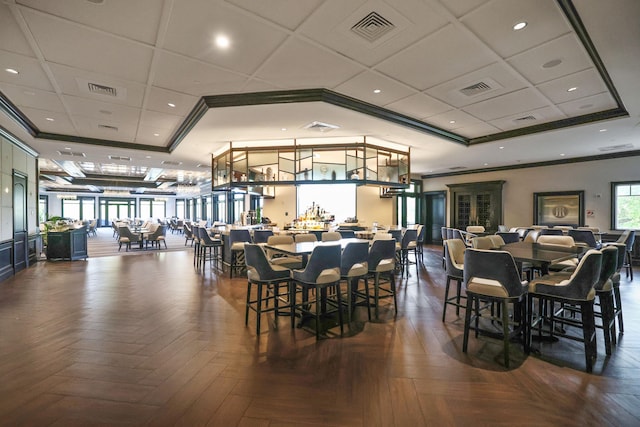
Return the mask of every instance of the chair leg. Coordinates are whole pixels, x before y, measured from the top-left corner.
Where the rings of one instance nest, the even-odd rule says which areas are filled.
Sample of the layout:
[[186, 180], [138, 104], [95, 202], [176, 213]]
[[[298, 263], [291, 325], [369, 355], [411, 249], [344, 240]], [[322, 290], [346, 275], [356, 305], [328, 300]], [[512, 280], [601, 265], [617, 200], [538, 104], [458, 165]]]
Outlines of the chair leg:
[[621, 335], [624, 333], [623, 317], [622, 310], [622, 304], [621, 299], [620, 290], [618, 285], [614, 285], [613, 289], [615, 304], [615, 313], [617, 313], [618, 325], [618, 329]]
[[502, 312], [503, 334], [504, 360], [506, 368], [509, 368], [509, 317], [508, 304], [507, 300], [502, 300]]
[[583, 336], [585, 352], [586, 371], [590, 373], [593, 369], [593, 363], [597, 355], [597, 346], [595, 338], [595, 325], [593, 301], [580, 303], [583, 326]]
[[446, 312], [447, 307], [449, 298], [449, 293], [451, 278], [451, 276], [447, 276], [447, 278], [445, 288], [444, 301], [442, 318], [442, 322], [445, 322]]
[[471, 295], [467, 295], [467, 301], [465, 314], [465, 318], [463, 338], [463, 345], [462, 350], [465, 354], [467, 352], [468, 344], [469, 333], [471, 318], [471, 314], [473, 310], [474, 297]]
[[248, 321], [250, 305], [251, 286], [251, 282], [249, 280], [247, 283], [246, 308], [245, 311], [245, 326], [249, 325], [248, 324]]
[[[338, 308], [338, 313], [340, 328], [340, 335], [343, 336], [344, 330], [343, 323], [342, 302], [341, 294], [340, 289], [340, 283], [338, 280], [335, 285], [335, 290], [337, 298]], [[350, 320], [350, 315], [349, 318]]]

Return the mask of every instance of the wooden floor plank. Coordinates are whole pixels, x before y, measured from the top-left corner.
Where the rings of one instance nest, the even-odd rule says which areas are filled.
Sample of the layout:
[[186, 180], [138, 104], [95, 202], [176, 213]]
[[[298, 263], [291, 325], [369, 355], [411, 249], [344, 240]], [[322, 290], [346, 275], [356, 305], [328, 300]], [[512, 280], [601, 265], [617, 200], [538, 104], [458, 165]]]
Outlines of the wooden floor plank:
[[263, 318], [263, 333], [256, 335], [254, 314], [244, 326], [246, 278], [230, 278], [207, 268], [204, 273], [192, 269], [192, 249], [98, 257], [76, 262], [42, 262], [0, 283], [0, 425], [67, 426], [105, 425], [344, 426], [473, 425], [560, 425], [640, 426], [640, 287], [623, 277], [621, 286], [626, 328], [611, 356], [606, 357], [598, 330], [598, 357], [593, 374], [585, 373], [581, 344], [563, 341], [539, 346], [543, 355], [525, 355], [517, 343], [512, 343], [512, 367], [503, 367], [501, 342], [485, 337], [470, 337], [468, 354], [461, 351], [463, 322], [452, 309], [441, 322], [445, 278], [441, 263], [441, 246], [425, 246], [425, 264], [398, 282], [398, 312], [396, 317], [387, 300], [378, 321], [368, 322], [365, 308], [358, 306], [344, 338], [334, 337], [317, 341], [308, 329], [290, 329], [288, 319], [281, 317], [275, 330], [273, 314]]

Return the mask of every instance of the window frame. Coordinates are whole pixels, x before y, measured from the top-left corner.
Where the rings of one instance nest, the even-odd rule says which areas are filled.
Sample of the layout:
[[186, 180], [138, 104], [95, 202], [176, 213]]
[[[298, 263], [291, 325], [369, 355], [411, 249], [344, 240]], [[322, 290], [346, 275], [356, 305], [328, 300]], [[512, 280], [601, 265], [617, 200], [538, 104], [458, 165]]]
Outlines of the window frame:
[[[611, 230], [617, 231], [621, 231], [629, 228], [628, 227], [620, 228], [617, 223], [617, 213], [618, 201], [617, 190], [619, 186], [627, 185], [630, 186], [636, 185], [640, 185], [640, 180], [635, 180], [631, 181], [623, 181], [611, 182], [611, 190], [610, 194], [611, 198], [611, 222], [610, 226]], [[640, 194], [636, 197], [640, 198]]]

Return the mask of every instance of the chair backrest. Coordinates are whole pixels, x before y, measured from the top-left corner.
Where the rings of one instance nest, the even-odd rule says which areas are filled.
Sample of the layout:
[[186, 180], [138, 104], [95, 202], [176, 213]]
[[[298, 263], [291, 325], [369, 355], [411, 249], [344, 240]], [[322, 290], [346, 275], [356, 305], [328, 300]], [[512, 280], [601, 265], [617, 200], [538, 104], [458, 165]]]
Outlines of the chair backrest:
[[192, 228], [187, 224], [183, 224], [183, 231], [187, 239], [191, 239], [195, 236], [193, 236]]
[[340, 230], [339, 232], [341, 236], [341, 238], [355, 238], [356, 236], [354, 231], [352, 230]]
[[375, 271], [380, 263], [384, 261], [388, 263], [395, 264], [396, 243], [393, 239], [389, 240], [374, 240], [369, 251], [368, 264], [369, 271]]
[[316, 242], [317, 240], [317, 236], [313, 233], [305, 233], [301, 234], [296, 234], [295, 237], [295, 242]]
[[635, 230], [631, 230], [630, 229], [629, 234], [625, 242], [627, 252], [631, 252], [633, 249], [633, 247], [635, 239]]
[[452, 233], [450, 238], [455, 239], [459, 239], [463, 241], [467, 241], [466, 240], [461, 230], [457, 229], [451, 229], [451, 233]]
[[598, 245], [596, 241], [595, 236], [591, 230], [569, 229], [567, 235], [572, 237], [576, 243], [582, 243], [592, 248], [596, 248]]
[[498, 225], [498, 232], [508, 232], [509, 230], [509, 228], [505, 225]]
[[289, 235], [272, 235], [274, 236], [269, 236], [267, 240], [267, 244], [271, 245], [282, 244], [290, 244], [294, 243], [294, 239], [293, 236]]
[[256, 243], [265, 243], [267, 242], [269, 237], [274, 235], [272, 230], [254, 230], [253, 237], [253, 242]]
[[392, 238], [396, 240], [396, 242], [400, 243], [402, 239], [402, 230], [398, 229], [390, 229], [392, 230], [388, 230], [388, 232], [392, 237]]
[[475, 237], [471, 239], [472, 247], [478, 249], [493, 249], [494, 245], [492, 241], [489, 236], [482, 236], [480, 237]]
[[445, 269], [447, 276], [453, 277], [461, 279], [463, 278], [464, 254], [467, 248], [465, 244], [458, 239], [451, 239], [444, 242], [445, 250], [444, 248], [445, 258]]
[[339, 241], [342, 237], [342, 235], [338, 232], [323, 232], [322, 235], [321, 239], [323, 242], [328, 241]]
[[611, 245], [601, 249], [602, 257], [601, 268], [599, 278], [594, 287], [597, 291], [608, 287], [610, 290], [612, 285], [611, 280], [616, 271], [617, 267], [618, 247]]
[[213, 245], [218, 244], [221, 242], [217, 239], [214, 240], [210, 235], [206, 228], [202, 227], [196, 227], [200, 230], [199, 231], [200, 240], [203, 245], [209, 246]]
[[616, 243], [621, 243], [626, 244], [626, 240], [627, 240], [631, 231], [632, 230], [624, 230], [621, 234], [616, 241]]
[[[250, 243], [251, 241], [251, 236], [249, 230], [245, 229], [231, 229], [229, 232], [229, 242], [232, 246], [233, 243], [240, 242], [245, 242]], [[195, 230], [195, 225], [194, 228]]]
[[626, 245], [621, 243], [615, 243], [615, 242], [610, 244], [611, 246], [615, 246], [616, 247], [618, 251], [617, 256], [617, 261], [616, 272], [620, 272], [623, 268], [626, 255]]
[[496, 232], [496, 235], [500, 236], [503, 240], [505, 244], [520, 242], [520, 236], [518, 232]]
[[524, 242], [529, 242], [533, 243], [537, 242], [538, 239], [540, 235], [540, 230], [538, 229], [533, 229], [528, 231], [524, 237]]
[[578, 230], [589, 230], [593, 232], [594, 233], [599, 233], [600, 231], [601, 230], [597, 227], [594, 227], [584, 226], [582, 227], [577, 227]]
[[485, 231], [485, 227], [476, 225], [477, 226], [468, 226], [466, 227], [466, 231], [469, 233], [484, 233]]
[[269, 262], [261, 246], [257, 244], [245, 243], [244, 247], [245, 255], [245, 262], [248, 269], [248, 278], [251, 280], [270, 280], [278, 278], [274, 273], [274, 271]]
[[401, 242], [401, 247], [402, 249], [406, 249], [411, 242], [417, 242], [417, 230], [415, 229], [407, 229], [402, 237]]
[[[340, 279], [341, 258], [342, 249], [340, 244], [330, 244], [326, 245], [320, 245], [315, 247], [304, 270], [294, 270], [294, 279], [308, 283], [324, 283], [336, 281]], [[326, 277], [320, 279], [321, 275]]]
[[425, 233], [425, 229], [424, 225], [420, 224], [419, 224], [417, 228], [417, 243], [423, 243], [424, 241]]
[[449, 239], [456, 238], [462, 238], [460, 237], [454, 237], [454, 229], [449, 227], [447, 227], [446, 229], [447, 237], [445, 238]]
[[379, 231], [375, 233], [373, 237], [373, 240], [393, 240], [393, 236], [387, 232], [383, 231]]
[[464, 260], [464, 282], [468, 291], [474, 292], [479, 294], [500, 297], [517, 297], [522, 295], [526, 290], [521, 279], [516, 263], [510, 253], [503, 251], [476, 249], [470, 248], [465, 251]]
[[547, 235], [563, 235], [564, 233], [562, 229], [556, 228], [542, 228], [544, 229], [540, 229], [540, 236]]
[[441, 238], [443, 241], [448, 239], [447, 231], [447, 227], [441, 227]]
[[[594, 286], [599, 279], [602, 262], [602, 252], [591, 248], [581, 259], [578, 265], [570, 277], [552, 286], [554, 287], [563, 286], [570, 286], [564, 293], [564, 297], [580, 300], [590, 300], [594, 298], [595, 294]], [[538, 286], [535, 291], [539, 290]]]
[[540, 235], [537, 240], [537, 243], [548, 245], [564, 246], [567, 247], [575, 246], [575, 242], [573, 237], [569, 236], [559, 235]]
[[367, 270], [367, 264], [369, 253], [369, 242], [351, 242], [347, 244], [342, 252], [341, 261], [341, 276], [347, 276], [354, 265], [360, 264], [364, 267], [365, 273]]
[[552, 228], [554, 229], [558, 229], [564, 231], [562, 232], [568, 231], [574, 229], [574, 227], [572, 226], [567, 226], [557, 225]]
[[499, 248], [505, 245], [505, 242], [501, 236], [497, 235], [490, 235], [486, 237], [488, 237], [492, 243], [492, 248], [495, 249]]

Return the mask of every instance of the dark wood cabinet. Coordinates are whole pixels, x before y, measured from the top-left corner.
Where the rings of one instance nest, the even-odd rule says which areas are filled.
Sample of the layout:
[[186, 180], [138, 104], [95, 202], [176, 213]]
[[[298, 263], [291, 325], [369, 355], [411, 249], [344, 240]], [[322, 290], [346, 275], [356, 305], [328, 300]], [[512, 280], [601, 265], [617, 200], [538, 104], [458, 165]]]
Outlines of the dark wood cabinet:
[[87, 230], [85, 226], [64, 231], [49, 231], [47, 234], [47, 260], [71, 260], [86, 259], [88, 256]]
[[450, 226], [456, 228], [464, 230], [468, 225], [479, 225], [485, 227], [486, 232], [493, 233], [498, 230], [498, 225], [502, 224], [503, 219], [502, 210], [502, 189], [505, 181], [491, 181], [484, 182], [457, 184], [449, 184], [450, 198]]

